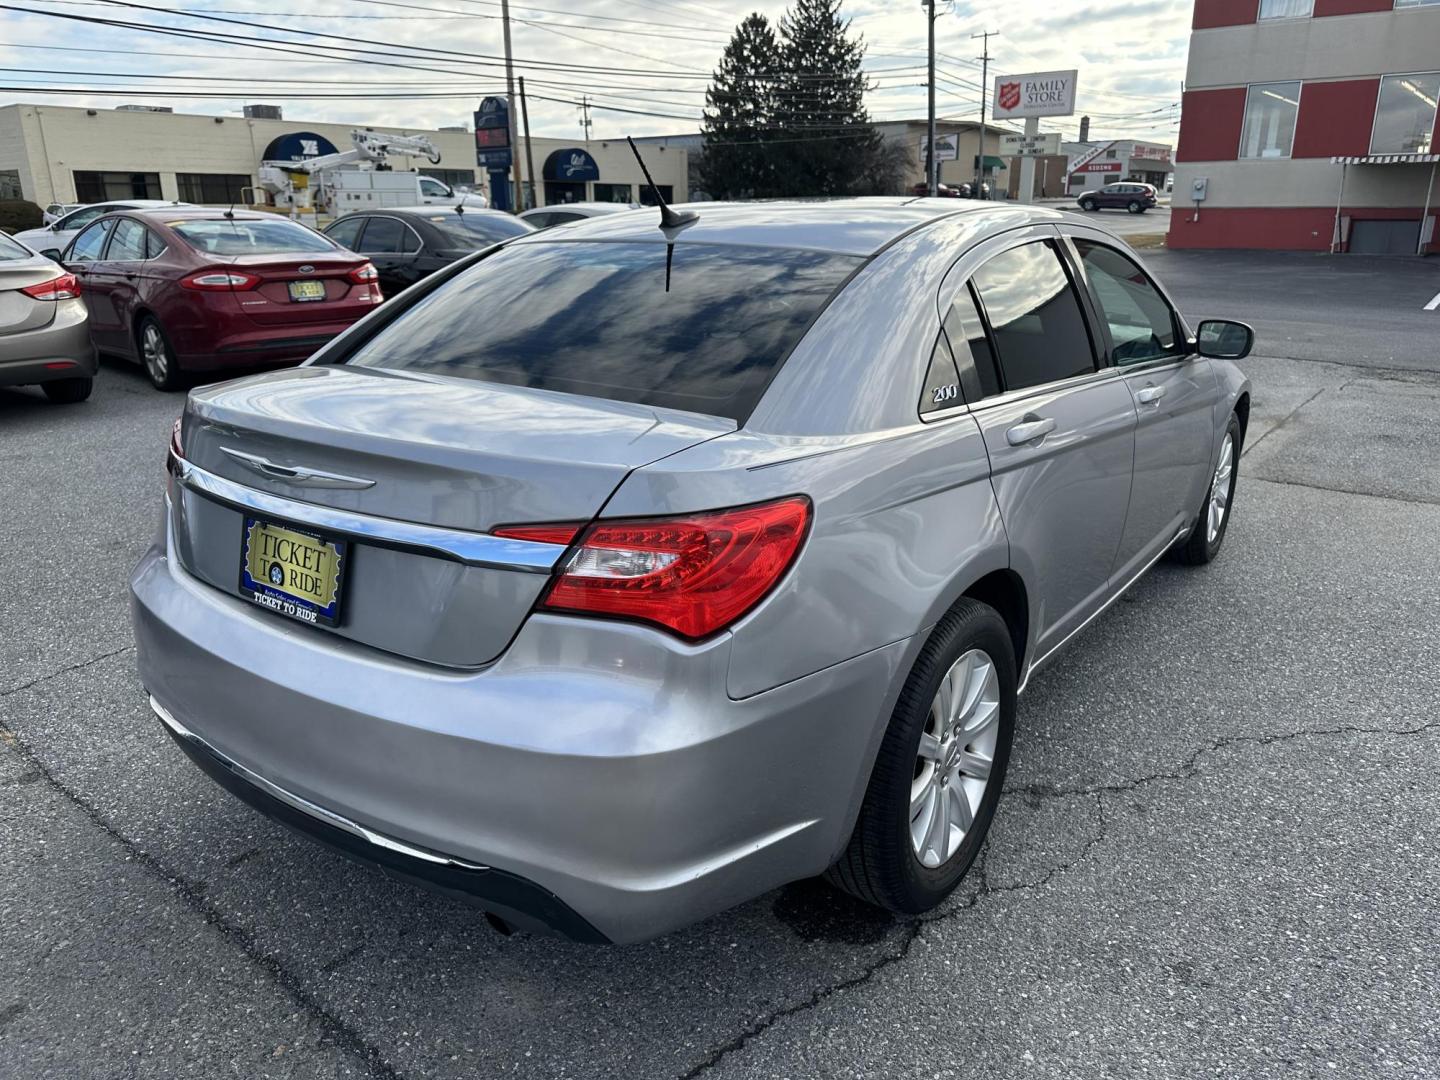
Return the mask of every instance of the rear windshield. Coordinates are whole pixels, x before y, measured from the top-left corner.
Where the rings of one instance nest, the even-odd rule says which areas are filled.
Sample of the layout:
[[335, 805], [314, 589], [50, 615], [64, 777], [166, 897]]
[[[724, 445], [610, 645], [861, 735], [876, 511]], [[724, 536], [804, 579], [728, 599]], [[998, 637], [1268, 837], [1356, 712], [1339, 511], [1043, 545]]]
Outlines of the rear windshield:
[[512, 215], [503, 213], [483, 214], [472, 212], [461, 214], [450, 213], [426, 215], [425, 219], [447, 239], [454, 247], [473, 250], [516, 236], [536, 231], [534, 226]]
[[416, 371], [593, 396], [727, 417], [743, 424], [777, 367], [860, 259], [816, 252], [692, 244], [675, 245], [667, 279], [667, 246], [661, 243], [522, 243], [502, 249], [445, 283], [360, 347], [346, 362], [359, 366]]
[[171, 228], [195, 248], [206, 253], [225, 256], [298, 252], [334, 252], [337, 246], [326, 238], [303, 226], [283, 219], [267, 220], [235, 219], [200, 219], [169, 223]]

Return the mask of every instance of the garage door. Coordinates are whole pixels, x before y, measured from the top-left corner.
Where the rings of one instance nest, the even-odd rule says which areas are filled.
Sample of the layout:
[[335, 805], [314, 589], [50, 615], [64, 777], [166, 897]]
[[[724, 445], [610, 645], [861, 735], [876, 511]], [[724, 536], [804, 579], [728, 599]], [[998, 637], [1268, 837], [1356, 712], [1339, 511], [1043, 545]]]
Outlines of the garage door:
[[1372, 254], [1415, 254], [1418, 248], [1420, 223], [1416, 221], [1394, 220], [1352, 220], [1349, 253]]

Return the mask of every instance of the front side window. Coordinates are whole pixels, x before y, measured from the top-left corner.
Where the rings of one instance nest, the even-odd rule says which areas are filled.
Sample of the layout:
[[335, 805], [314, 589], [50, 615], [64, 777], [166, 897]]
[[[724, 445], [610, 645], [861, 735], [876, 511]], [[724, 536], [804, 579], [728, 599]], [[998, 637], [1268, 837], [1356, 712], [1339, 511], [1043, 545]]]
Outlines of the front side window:
[[1385, 76], [1382, 80], [1377, 102], [1376, 115], [1370, 150], [1371, 154], [1404, 153], [1431, 153], [1437, 110], [1437, 101], [1440, 97], [1440, 72], [1435, 73]]
[[205, 253], [224, 256], [310, 252], [329, 253], [336, 250], [335, 244], [327, 238], [301, 225], [280, 218], [262, 219], [194, 219], [173, 223], [170, 227], [194, 248]]
[[146, 257], [146, 229], [138, 222], [127, 218], [118, 220], [114, 227], [112, 239], [106, 255], [107, 261], [143, 261]]
[[117, 208], [113, 206], [96, 206], [85, 208], [75, 212], [55, 225], [58, 230], [73, 230], [83, 228], [104, 214], [111, 212]]
[[681, 243], [667, 259], [666, 244], [645, 242], [569, 243], [520, 243], [501, 248], [439, 286], [364, 343], [345, 361], [356, 366], [412, 371], [687, 410], [745, 422], [775, 372], [834, 293], [863, 260], [820, 252]]
[[423, 177], [419, 180], [423, 195], [438, 197], [443, 196], [448, 196], [452, 193], [446, 186], [439, 182], [430, 178]]
[[1251, 85], [1248, 90], [1240, 152], [1240, 158], [1290, 158], [1301, 90], [1301, 82], [1291, 82]]
[[1095, 371], [1095, 360], [1079, 301], [1057, 251], [1049, 240], [1013, 248], [987, 261], [972, 278], [992, 329], [1004, 390], [1011, 391], [1059, 381]]
[[1261, 0], [1258, 16], [1260, 20], [1290, 18], [1302, 18], [1312, 15], [1313, 0]]
[[99, 259], [107, 236], [114, 223], [114, 219], [106, 219], [93, 223], [76, 237], [65, 256], [65, 262], [72, 263], [91, 262]]
[[358, 240], [361, 228], [367, 219], [357, 215], [352, 215], [341, 219], [329, 226], [325, 231], [326, 235], [344, 247], [355, 251]]
[[1110, 335], [1112, 361], [1121, 366], [1169, 356], [1180, 356], [1183, 351], [1179, 344], [1170, 307], [1138, 266], [1116, 250], [1088, 240], [1076, 239], [1075, 244], [1088, 285]]

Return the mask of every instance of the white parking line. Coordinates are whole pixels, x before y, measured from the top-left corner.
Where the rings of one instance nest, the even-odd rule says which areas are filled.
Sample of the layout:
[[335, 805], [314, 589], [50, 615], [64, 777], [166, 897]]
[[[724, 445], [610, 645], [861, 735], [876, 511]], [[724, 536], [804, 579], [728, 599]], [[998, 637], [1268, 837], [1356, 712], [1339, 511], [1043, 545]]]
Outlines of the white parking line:
[[1430, 300], [1425, 306], [1423, 310], [1430, 311], [1440, 309], [1440, 293], [1437, 293], [1435, 297]]

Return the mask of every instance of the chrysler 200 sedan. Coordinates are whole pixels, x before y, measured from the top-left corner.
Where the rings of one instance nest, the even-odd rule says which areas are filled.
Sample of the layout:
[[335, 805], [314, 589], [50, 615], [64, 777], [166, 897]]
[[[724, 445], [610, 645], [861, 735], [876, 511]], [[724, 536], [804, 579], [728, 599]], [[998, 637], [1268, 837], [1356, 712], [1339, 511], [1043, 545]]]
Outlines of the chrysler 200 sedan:
[[997, 807], [1025, 681], [1163, 555], [1199, 565], [1216, 557], [1227, 533], [1250, 405], [1249, 384], [1234, 365], [1254, 340], [1246, 325], [1212, 320], [1191, 330], [1155, 279], [1113, 235], [1052, 211], [932, 199], [698, 206], [699, 221], [662, 230], [653, 213], [626, 213], [520, 238], [454, 264], [381, 307], [299, 368], [194, 390], [172, 436], [163, 524], [131, 581], [140, 673], [158, 718], [196, 764], [243, 800], [354, 857], [476, 902], [494, 923], [603, 943], [648, 939], [795, 879], [825, 873], [839, 887], [894, 912], [919, 913], [942, 901], [974, 861]]

